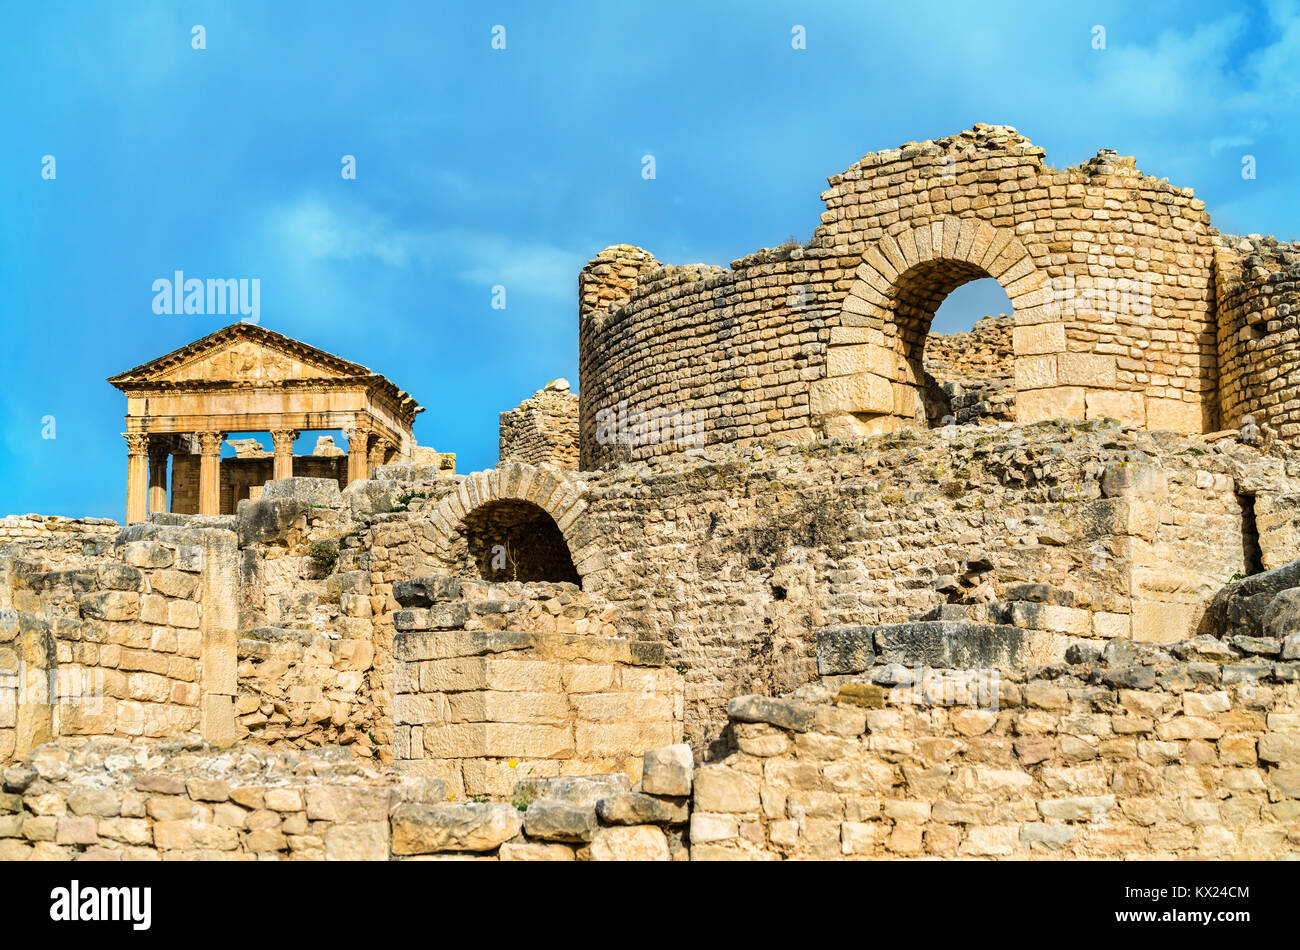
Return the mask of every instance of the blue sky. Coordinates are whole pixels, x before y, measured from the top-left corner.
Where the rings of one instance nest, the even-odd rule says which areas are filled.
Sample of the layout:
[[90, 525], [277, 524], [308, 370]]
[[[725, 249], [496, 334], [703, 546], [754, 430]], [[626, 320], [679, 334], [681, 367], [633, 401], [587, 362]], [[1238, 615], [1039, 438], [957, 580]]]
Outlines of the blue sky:
[[[1137, 156], [1140, 169], [1196, 190], [1223, 231], [1298, 237], [1295, 155], [1300, 153], [1300, 11], [1294, 3], [1151, 2], [1132, 4], [790, 2], [502, 3], [21, 2], [0, 2], [0, 107], [5, 120], [0, 163], [0, 512], [122, 517], [125, 477], [124, 398], [103, 379], [217, 329], [228, 317], [153, 314], [151, 282], [173, 274], [260, 279], [262, 325], [370, 366], [412, 393], [427, 408], [415, 428], [420, 443], [458, 453], [461, 472], [496, 462], [497, 416], [558, 375], [577, 383], [576, 280], [581, 264], [610, 243], [638, 243], [666, 262], [726, 263], [758, 248], [812, 236], [826, 179], [868, 152], [956, 132], [981, 121], [1017, 126], [1063, 168], [1106, 148]], [[951, 298], [940, 317], [946, 330], [1006, 305], [974, 288]], [[356, 155], [357, 180], [341, 178], [342, 155]], [[506, 287], [506, 310], [491, 308], [491, 287]], [[1257, 178], [1242, 179], [1242, 155], [1255, 155]], [[640, 177], [644, 154], [656, 156], [656, 179]], [[493, 26], [506, 27], [506, 50], [491, 49]], [[205, 27], [206, 50], [191, 49], [193, 25]], [[791, 49], [793, 26], [806, 28], [806, 50]], [[56, 157], [56, 179], [41, 178], [44, 155]], [[1106, 49], [1093, 49], [1094, 26], [1106, 28]], [[55, 439], [42, 438], [45, 417], [55, 417]]]

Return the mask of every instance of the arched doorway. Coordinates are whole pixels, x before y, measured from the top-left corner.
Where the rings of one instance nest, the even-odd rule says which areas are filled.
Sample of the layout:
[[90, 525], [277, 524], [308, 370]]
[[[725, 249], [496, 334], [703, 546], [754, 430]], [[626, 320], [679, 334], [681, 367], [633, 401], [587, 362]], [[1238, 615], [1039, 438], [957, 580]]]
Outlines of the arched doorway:
[[1015, 404], [1012, 303], [1000, 283], [990, 278], [976, 278], [956, 288], [943, 300], [931, 319], [924, 343], [921, 367], [925, 384], [924, 400], [926, 423], [932, 428], [948, 424], [1014, 421]]
[[504, 499], [487, 502], [470, 511], [459, 524], [459, 532], [465, 541], [464, 562], [466, 572], [490, 581], [557, 582], [582, 584], [565, 538], [552, 516], [537, 504], [517, 499]]
[[980, 221], [947, 217], [883, 238], [867, 251], [839, 316], [839, 325], [831, 327], [825, 377], [810, 387], [810, 408], [828, 436], [862, 437], [906, 427], [921, 428], [940, 424], [948, 413], [927, 378], [925, 363], [926, 340], [937, 309], [961, 285], [991, 277], [1006, 293], [1017, 329], [1045, 318], [1041, 307], [1044, 278], [1014, 234]]

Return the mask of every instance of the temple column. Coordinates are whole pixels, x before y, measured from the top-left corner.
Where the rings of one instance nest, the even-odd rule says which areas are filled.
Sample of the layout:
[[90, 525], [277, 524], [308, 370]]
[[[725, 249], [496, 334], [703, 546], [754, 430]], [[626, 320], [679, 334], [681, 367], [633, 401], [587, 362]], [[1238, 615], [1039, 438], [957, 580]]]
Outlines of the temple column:
[[274, 458], [272, 479], [283, 479], [293, 477], [293, 453], [294, 443], [300, 434], [298, 430], [283, 429], [271, 431], [274, 448]]
[[216, 432], [201, 432], [197, 434], [200, 444], [199, 515], [220, 515], [220, 451], [224, 438], [224, 433]]
[[372, 477], [377, 468], [387, 461], [388, 454], [392, 447], [392, 443], [386, 439], [376, 438], [371, 445], [368, 455], [368, 466], [367, 477]]
[[125, 523], [132, 523], [145, 521], [147, 517], [148, 459], [149, 436], [144, 433], [122, 433], [128, 445], [128, 463]]
[[348, 442], [347, 482], [350, 486], [354, 482], [368, 477], [367, 458], [370, 436], [369, 430], [363, 425], [358, 423], [346, 430]]
[[167, 511], [167, 492], [166, 481], [168, 460], [170, 455], [170, 446], [166, 443], [151, 442], [148, 451], [148, 477], [147, 510], [149, 514]]

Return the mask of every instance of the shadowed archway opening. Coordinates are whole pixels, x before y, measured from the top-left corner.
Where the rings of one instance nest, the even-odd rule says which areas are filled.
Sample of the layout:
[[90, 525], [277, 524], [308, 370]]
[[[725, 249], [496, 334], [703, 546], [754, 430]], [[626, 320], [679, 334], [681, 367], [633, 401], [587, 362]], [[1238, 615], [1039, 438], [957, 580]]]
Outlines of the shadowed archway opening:
[[926, 422], [931, 427], [952, 423], [963, 424], [980, 421], [1014, 421], [1014, 368], [1012, 303], [1004, 288], [997, 280], [985, 276], [963, 283], [946, 296], [931, 318], [923, 349], [922, 370], [924, 374]]
[[464, 541], [466, 572], [490, 581], [565, 582], [582, 585], [565, 538], [551, 515], [537, 505], [521, 500], [497, 500], [483, 504], [466, 515], [459, 528]]
[[[892, 289], [894, 347], [899, 356], [899, 381], [912, 389], [915, 398], [903, 407], [915, 425], [934, 428], [947, 424], [975, 421], [987, 407], [985, 396], [1000, 392], [1013, 398], [1012, 303], [1000, 284], [979, 266], [964, 261], [941, 258], [919, 264], [899, 276]], [[995, 298], [1002, 321], [977, 327], [978, 314], [969, 312], [987, 298]]]

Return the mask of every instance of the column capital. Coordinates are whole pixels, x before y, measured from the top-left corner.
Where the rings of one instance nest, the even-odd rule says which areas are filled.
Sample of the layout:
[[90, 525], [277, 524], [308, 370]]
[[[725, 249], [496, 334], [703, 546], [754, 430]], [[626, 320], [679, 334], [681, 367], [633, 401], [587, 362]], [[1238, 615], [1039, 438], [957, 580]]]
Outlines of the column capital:
[[127, 441], [129, 456], [138, 456], [143, 457], [147, 455], [150, 447], [150, 436], [146, 433], [122, 433], [123, 438]]
[[278, 444], [282, 442], [287, 441], [292, 444], [301, 434], [300, 430], [284, 428], [278, 428], [270, 430], [274, 443]]
[[198, 438], [202, 455], [215, 455], [219, 454], [223, 441], [224, 443], [226, 433], [218, 432], [199, 432], [195, 434]]

